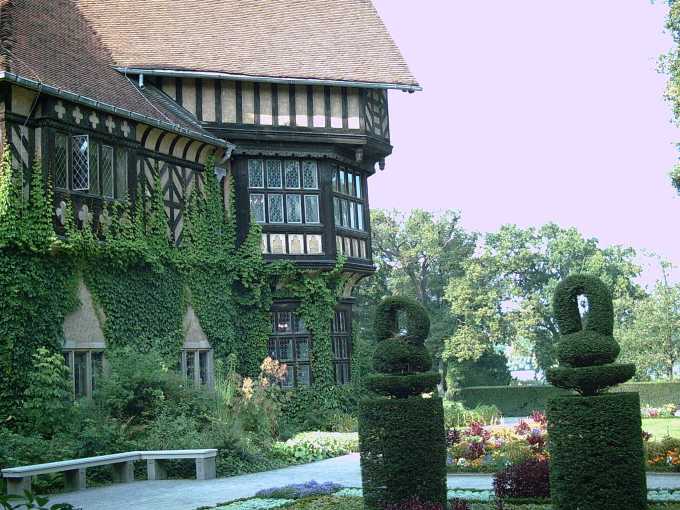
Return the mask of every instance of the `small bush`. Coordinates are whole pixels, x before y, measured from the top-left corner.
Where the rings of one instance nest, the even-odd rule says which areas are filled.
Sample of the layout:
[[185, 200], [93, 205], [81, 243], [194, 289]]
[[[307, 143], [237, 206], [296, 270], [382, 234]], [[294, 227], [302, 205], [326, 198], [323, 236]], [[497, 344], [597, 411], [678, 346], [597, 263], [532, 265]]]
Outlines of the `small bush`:
[[493, 485], [496, 498], [501, 500], [509, 498], [550, 498], [549, 465], [547, 460], [530, 459], [518, 464], [512, 465], [495, 474]]

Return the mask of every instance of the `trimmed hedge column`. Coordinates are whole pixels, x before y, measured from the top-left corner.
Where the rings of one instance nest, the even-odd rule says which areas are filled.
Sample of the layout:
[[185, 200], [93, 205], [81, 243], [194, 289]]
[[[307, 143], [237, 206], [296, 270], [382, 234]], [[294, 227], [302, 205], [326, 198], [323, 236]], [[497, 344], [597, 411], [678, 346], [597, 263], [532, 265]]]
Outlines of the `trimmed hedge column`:
[[[550, 484], [553, 507], [557, 510], [643, 510], [647, 508], [647, 496], [640, 414], [640, 402], [638, 393], [605, 393], [606, 389], [630, 379], [635, 371], [635, 365], [622, 365], [614, 363], [621, 349], [613, 336], [613, 308], [611, 294], [602, 281], [590, 275], [573, 275], [560, 282], [553, 297], [553, 308], [562, 337], [557, 347], [559, 366], [548, 370], [547, 378], [554, 386], [577, 391], [580, 395], [560, 396], [550, 400], [547, 406], [549, 449], [551, 460]], [[577, 301], [579, 294], [588, 297], [589, 309], [585, 323], [582, 324]]]
[[[379, 396], [363, 399], [359, 405], [359, 440], [365, 509], [382, 510], [386, 504], [402, 502], [414, 497], [423, 502], [446, 504], [446, 450], [442, 401], [439, 397], [423, 398], [422, 394], [434, 391], [440, 378], [438, 373], [429, 371], [432, 364], [431, 356], [424, 345], [430, 325], [426, 310], [416, 302], [405, 298], [396, 297], [383, 300], [378, 307], [375, 320], [375, 333], [379, 343], [373, 358], [374, 367], [380, 374], [367, 377], [367, 388]], [[407, 335], [399, 335], [397, 315], [401, 310], [405, 314]]]

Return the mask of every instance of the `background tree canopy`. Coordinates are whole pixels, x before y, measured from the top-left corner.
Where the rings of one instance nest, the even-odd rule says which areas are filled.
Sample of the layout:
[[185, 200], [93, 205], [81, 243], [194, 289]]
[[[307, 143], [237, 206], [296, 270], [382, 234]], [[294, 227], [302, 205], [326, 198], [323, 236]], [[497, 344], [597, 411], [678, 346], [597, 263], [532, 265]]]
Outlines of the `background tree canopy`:
[[[573, 273], [588, 273], [598, 276], [612, 289], [616, 315], [617, 338], [621, 341], [623, 358], [635, 361], [641, 367], [640, 378], [671, 377], [670, 366], [680, 361], [680, 288], [659, 283], [649, 295], [636, 281], [641, 272], [634, 248], [619, 246], [601, 247], [597, 239], [585, 237], [574, 228], [566, 229], [552, 223], [536, 228], [505, 225], [496, 232], [482, 235], [464, 230], [460, 224], [460, 214], [454, 210], [436, 214], [420, 210], [407, 214], [376, 209], [372, 214], [373, 248], [377, 274], [360, 285], [357, 296], [360, 310], [357, 326], [357, 349], [370, 355], [373, 343], [370, 330], [374, 304], [390, 294], [413, 297], [426, 307], [432, 318], [432, 331], [427, 343], [451, 385], [508, 384], [508, 375], [503, 369], [504, 353], [515, 359], [527, 359], [539, 373], [555, 363], [553, 349], [559, 335], [550, 305], [554, 288], [560, 280]], [[369, 363], [364, 363], [361, 370], [370, 371]]]

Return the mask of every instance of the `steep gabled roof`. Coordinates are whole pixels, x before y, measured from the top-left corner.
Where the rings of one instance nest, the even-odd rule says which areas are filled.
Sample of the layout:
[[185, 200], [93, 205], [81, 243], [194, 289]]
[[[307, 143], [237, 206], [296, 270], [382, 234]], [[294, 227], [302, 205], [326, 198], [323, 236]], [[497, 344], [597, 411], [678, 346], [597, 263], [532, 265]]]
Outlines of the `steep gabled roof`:
[[342, 81], [418, 87], [417, 82], [390, 36], [370, 0], [74, 0], [109, 50], [117, 67], [215, 72], [242, 76]]
[[26, 78], [39, 86], [46, 86], [136, 114], [151, 121], [156, 121], [178, 129], [187, 134], [212, 139], [218, 146], [225, 143], [213, 137], [196, 123], [190, 122], [167, 107], [152, 94], [145, 95], [132, 80], [115, 70], [113, 58], [73, 0], [0, 0], [0, 72], [10, 73], [6, 78], [12, 77], [18, 83], [25, 84], [18, 78]]

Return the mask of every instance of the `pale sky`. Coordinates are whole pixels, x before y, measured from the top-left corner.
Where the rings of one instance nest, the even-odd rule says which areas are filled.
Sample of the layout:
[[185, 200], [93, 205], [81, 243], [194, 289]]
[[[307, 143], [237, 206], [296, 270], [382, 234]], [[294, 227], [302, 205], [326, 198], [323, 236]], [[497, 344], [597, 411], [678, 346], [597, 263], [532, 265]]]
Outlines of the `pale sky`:
[[677, 158], [680, 130], [671, 123], [671, 108], [662, 98], [666, 77], [657, 73], [658, 57], [672, 45], [670, 35], [663, 30], [666, 2], [643, 0], [420, 0], [373, 0], [376, 7], [424, 90], [411, 94], [390, 90], [391, 135], [394, 152], [386, 161], [386, 170], [369, 179], [371, 208], [461, 210], [464, 227], [481, 232], [494, 231], [505, 222], [534, 227], [552, 221], [599, 239], [603, 245], [621, 244], [654, 251], [680, 266], [680, 201], [667, 175]]

